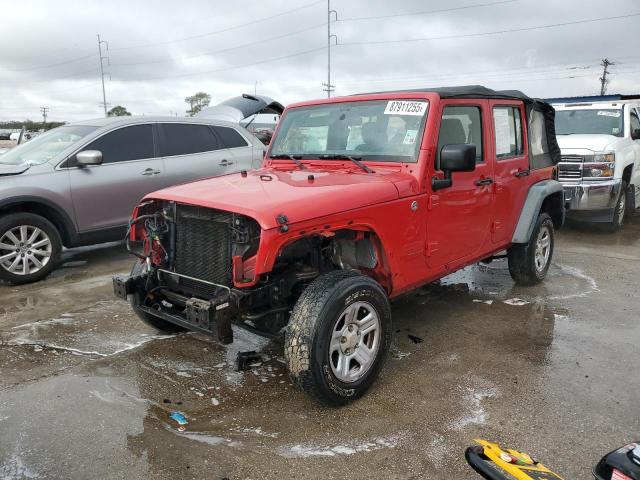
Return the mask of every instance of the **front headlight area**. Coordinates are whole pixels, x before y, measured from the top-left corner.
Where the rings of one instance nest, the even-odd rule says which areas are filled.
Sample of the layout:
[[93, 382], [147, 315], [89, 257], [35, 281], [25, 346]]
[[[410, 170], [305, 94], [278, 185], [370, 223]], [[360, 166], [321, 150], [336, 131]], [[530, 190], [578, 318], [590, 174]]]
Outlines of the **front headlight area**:
[[589, 180], [604, 180], [613, 178], [615, 171], [615, 153], [611, 152], [596, 152], [592, 158], [588, 158], [583, 165], [583, 178]]

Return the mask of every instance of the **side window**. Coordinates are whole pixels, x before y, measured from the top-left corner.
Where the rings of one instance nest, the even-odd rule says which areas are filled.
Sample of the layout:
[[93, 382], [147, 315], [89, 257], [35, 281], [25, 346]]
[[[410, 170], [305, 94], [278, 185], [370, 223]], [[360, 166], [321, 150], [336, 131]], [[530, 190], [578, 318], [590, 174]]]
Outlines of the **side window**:
[[483, 148], [482, 131], [481, 112], [480, 107], [470, 106], [448, 106], [444, 108], [442, 116], [438, 142], [438, 148], [436, 156], [436, 165], [439, 165], [440, 152], [445, 145], [452, 144], [475, 144], [476, 148], [476, 163], [483, 161]]
[[[90, 143], [82, 150], [98, 150], [102, 152], [104, 164], [126, 161], [154, 158], [152, 127], [151, 123], [142, 125], [135, 125], [121, 128], [108, 133]], [[75, 158], [66, 165], [69, 166], [77, 166]]]
[[230, 127], [214, 126], [212, 127], [220, 140], [222, 144], [222, 148], [233, 148], [244, 147], [248, 145], [247, 141], [240, 134], [240, 133], [233, 128]]
[[540, 111], [532, 110], [529, 123], [530, 152], [532, 156], [547, 154], [548, 152], [548, 145], [546, 135], [544, 115]]
[[640, 120], [638, 116], [637, 110], [633, 110], [631, 111], [630, 120], [630, 130], [632, 135], [635, 130], [640, 130]]
[[169, 156], [185, 155], [217, 150], [221, 148], [217, 139], [208, 125], [171, 123], [158, 124], [159, 150], [162, 157]]
[[501, 106], [493, 108], [493, 115], [495, 138], [496, 157], [500, 160], [515, 157], [523, 154], [522, 133], [520, 111], [518, 107], [510, 106]]

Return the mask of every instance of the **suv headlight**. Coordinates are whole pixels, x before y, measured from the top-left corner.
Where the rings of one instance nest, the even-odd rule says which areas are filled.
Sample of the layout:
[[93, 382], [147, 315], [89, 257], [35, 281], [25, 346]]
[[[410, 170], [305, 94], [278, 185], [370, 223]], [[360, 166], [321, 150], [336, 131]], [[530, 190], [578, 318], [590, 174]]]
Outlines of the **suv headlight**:
[[586, 161], [583, 165], [583, 178], [588, 179], [606, 179], [614, 176], [615, 162], [615, 154], [612, 152], [596, 152], [590, 161]]
[[598, 162], [614, 163], [615, 161], [615, 153], [613, 152], [598, 152], [594, 154], [593, 158], [593, 162], [599, 163]]

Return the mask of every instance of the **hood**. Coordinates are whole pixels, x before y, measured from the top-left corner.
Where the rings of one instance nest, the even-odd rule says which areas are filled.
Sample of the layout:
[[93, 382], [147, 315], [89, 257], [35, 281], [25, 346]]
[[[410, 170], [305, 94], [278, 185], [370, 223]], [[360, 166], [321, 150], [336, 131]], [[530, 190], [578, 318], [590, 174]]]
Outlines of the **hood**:
[[4, 176], [15, 175], [20, 174], [26, 171], [30, 168], [30, 164], [24, 163], [16, 165], [12, 164], [6, 164], [0, 163], [0, 176]]
[[238, 123], [244, 119], [255, 114], [266, 113], [281, 115], [284, 110], [283, 105], [266, 96], [262, 96], [243, 94], [243, 95], [226, 100], [215, 106], [204, 108], [195, 116], [208, 119], [224, 120]]
[[[277, 227], [276, 217], [281, 214], [287, 215], [289, 225], [304, 221], [399, 198], [398, 190], [391, 179], [399, 174], [376, 174], [357, 173], [347, 170], [330, 171], [314, 170], [290, 170], [284, 171], [270, 168], [248, 171], [246, 177], [239, 173], [216, 177], [172, 187], [150, 194], [146, 198], [161, 199], [239, 213], [254, 218], [264, 230]], [[307, 180], [310, 174], [314, 175], [314, 181]]]
[[600, 152], [606, 150], [609, 145], [621, 139], [621, 137], [601, 134], [572, 134], [568, 135], [557, 135], [557, 140], [561, 150], [570, 149], [585, 149]]

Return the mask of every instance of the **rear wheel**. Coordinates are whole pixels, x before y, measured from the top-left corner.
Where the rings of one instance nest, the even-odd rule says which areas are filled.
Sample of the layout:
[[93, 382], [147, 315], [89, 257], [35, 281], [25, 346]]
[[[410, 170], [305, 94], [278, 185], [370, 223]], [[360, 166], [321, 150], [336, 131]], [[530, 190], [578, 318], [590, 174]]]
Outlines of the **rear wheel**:
[[[169, 333], [175, 333], [185, 331], [185, 328], [162, 319], [154, 315], [147, 313], [139, 308], [139, 296], [135, 294], [134, 295], [130, 295], [129, 300], [134, 313], [146, 324], [158, 330]], [[137, 260], [132, 267], [131, 276], [140, 275], [143, 271], [145, 263]]]
[[546, 212], [539, 215], [528, 243], [524, 244], [515, 244], [509, 248], [507, 252], [509, 271], [513, 280], [520, 285], [531, 286], [539, 283], [545, 278], [549, 268], [553, 254], [554, 244], [554, 228], [552, 219]]
[[55, 267], [58, 261], [62, 247], [60, 236], [55, 226], [45, 218], [35, 214], [27, 213], [16, 213], [7, 215], [0, 220], [0, 278], [14, 284], [24, 284], [40, 280], [47, 276]]
[[390, 306], [385, 292], [379, 284], [369, 277], [350, 271], [336, 271], [323, 275], [310, 284], [296, 303], [285, 333], [285, 356], [291, 378], [297, 386], [319, 402], [330, 405], [343, 405], [363, 395], [375, 380], [382, 367], [390, 346], [392, 332]]

